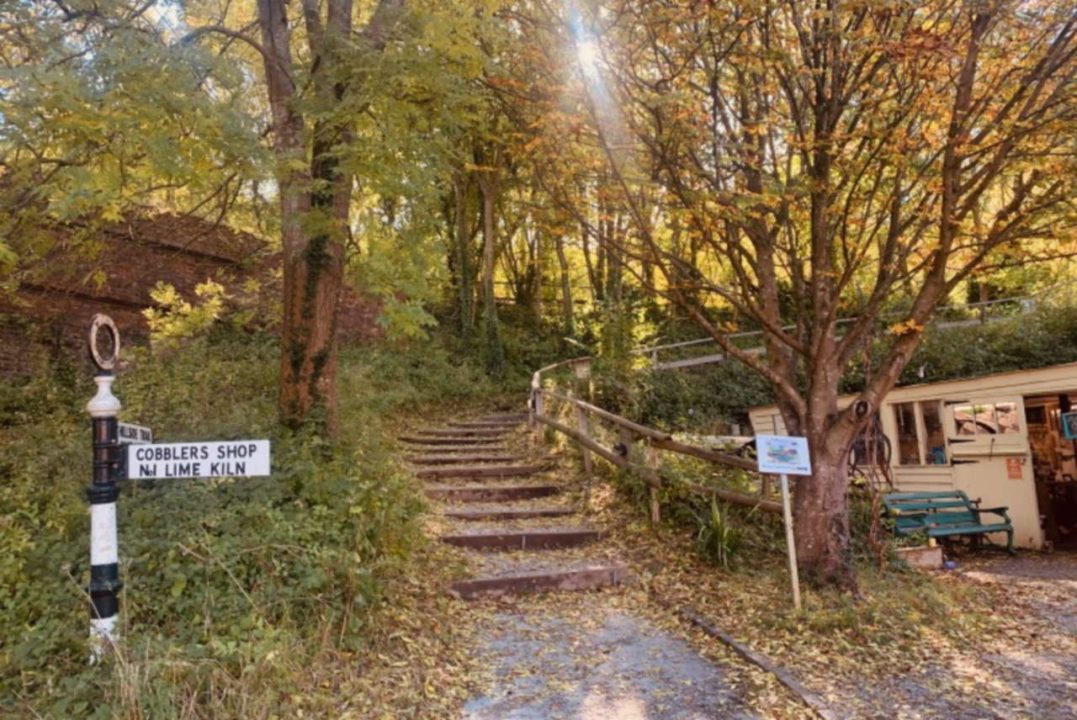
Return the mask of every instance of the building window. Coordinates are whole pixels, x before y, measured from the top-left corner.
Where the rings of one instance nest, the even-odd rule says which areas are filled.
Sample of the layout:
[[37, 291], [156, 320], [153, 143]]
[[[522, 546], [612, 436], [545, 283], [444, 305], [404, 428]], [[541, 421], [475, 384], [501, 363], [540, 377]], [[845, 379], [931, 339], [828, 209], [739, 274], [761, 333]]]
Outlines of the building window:
[[898, 464], [903, 466], [946, 465], [948, 461], [945, 435], [941, 411], [941, 403], [937, 401], [899, 403], [894, 405], [895, 419], [897, 427]]
[[919, 434], [916, 419], [916, 408], [915, 403], [907, 402], [894, 405], [897, 427], [898, 465], [921, 465]]
[[973, 436], [1015, 434], [1020, 433], [1020, 423], [1016, 403], [1010, 402], [1000, 403], [981, 403], [961, 405], [954, 408], [954, 420], [956, 433], [961, 436]]
[[920, 408], [924, 426], [925, 444], [925, 459], [927, 465], [947, 465], [947, 459], [945, 435], [941, 414], [941, 402], [920, 402]]

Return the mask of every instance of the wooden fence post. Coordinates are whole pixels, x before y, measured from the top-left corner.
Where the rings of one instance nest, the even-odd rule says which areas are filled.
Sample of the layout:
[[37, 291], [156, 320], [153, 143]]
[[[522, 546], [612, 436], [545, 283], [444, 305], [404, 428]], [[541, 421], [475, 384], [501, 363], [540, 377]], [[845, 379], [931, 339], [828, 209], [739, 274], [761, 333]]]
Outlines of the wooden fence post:
[[532, 435], [533, 439], [537, 444], [541, 444], [541, 439], [544, 429], [544, 425], [536, 419], [544, 414], [543, 392], [540, 386], [533, 389], [533, 404], [536, 420], [532, 429]]
[[587, 357], [577, 361], [573, 367], [576, 380], [576, 387], [575, 391], [576, 397], [583, 399], [590, 402], [592, 398], [591, 367], [591, 358]]
[[[591, 500], [591, 492], [593, 480], [593, 464], [591, 450], [581, 443], [579, 446], [581, 452], [584, 470], [586, 478], [585, 503], [589, 508]], [[580, 434], [585, 438], [590, 439], [589, 426], [589, 419], [586, 411], [581, 405], [576, 405], [577, 424], [577, 428]]]
[[650, 520], [653, 525], [658, 525], [661, 519], [659, 494], [661, 479], [659, 472], [659, 450], [648, 440], [646, 451], [646, 465], [654, 481], [649, 483]]
[[537, 413], [537, 394], [541, 387], [541, 375], [536, 371], [532, 376], [531, 382], [528, 424], [530, 430], [534, 431], [537, 423], [536, 417]]

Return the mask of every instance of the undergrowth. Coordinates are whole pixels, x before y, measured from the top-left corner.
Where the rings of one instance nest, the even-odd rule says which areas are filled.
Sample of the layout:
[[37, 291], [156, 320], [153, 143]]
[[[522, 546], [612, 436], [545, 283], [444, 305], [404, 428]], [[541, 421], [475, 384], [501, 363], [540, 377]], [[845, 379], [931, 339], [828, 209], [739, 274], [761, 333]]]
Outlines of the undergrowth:
[[440, 349], [345, 349], [340, 357], [340, 439], [284, 432], [275, 421], [277, 347], [272, 337], [221, 330], [171, 349], [125, 351], [129, 366], [119, 373], [113, 390], [124, 404], [121, 419], [151, 426], [158, 442], [204, 439], [271, 438], [274, 475], [266, 478], [124, 482], [118, 506], [122, 577], [122, 650], [103, 667], [88, 667], [88, 514], [84, 492], [90, 476], [89, 420], [83, 409], [94, 388], [87, 373], [67, 365], [0, 394], [0, 587], [0, 715], [36, 717], [262, 717], [295, 715], [298, 699], [322, 692], [320, 713], [335, 702], [336, 691], [318, 686], [314, 669], [326, 654], [358, 654], [379, 631], [379, 615], [395, 606], [388, 589], [413, 572], [414, 551], [422, 541], [417, 519], [423, 505], [414, 483], [394, 462], [387, 429], [399, 415], [433, 404], [468, 401], [497, 391], [476, 369], [453, 363]]

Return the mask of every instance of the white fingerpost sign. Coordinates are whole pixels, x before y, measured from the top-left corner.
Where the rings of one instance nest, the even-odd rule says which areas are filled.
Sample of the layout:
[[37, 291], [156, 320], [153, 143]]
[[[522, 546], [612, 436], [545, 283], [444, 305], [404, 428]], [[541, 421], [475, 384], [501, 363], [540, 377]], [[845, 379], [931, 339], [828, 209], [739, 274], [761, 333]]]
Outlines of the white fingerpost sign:
[[778, 474], [780, 479], [789, 564], [795, 608], [799, 610], [801, 606], [795, 542], [788, 484], [788, 475], [811, 476], [810, 454], [806, 438], [789, 436], [757, 435], [756, 442], [759, 472], [763, 473]]
[[161, 479], [270, 476], [270, 440], [236, 440], [227, 441], [131, 445], [127, 447], [128, 479]]

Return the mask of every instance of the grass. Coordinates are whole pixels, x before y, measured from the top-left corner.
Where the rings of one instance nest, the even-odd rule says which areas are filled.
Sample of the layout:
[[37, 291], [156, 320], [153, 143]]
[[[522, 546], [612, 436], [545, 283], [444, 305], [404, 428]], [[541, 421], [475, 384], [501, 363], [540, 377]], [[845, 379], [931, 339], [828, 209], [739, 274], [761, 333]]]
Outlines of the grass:
[[220, 330], [178, 348], [159, 352], [134, 350], [113, 388], [124, 404], [123, 418], [153, 427], [157, 441], [266, 437], [273, 440], [273, 477], [126, 483], [118, 505], [122, 570], [122, 649], [103, 667], [87, 666], [88, 515], [83, 492], [89, 478], [88, 419], [82, 411], [93, 384], [79, 368], [64, 367], [0, 394], [0, 470], [7, 480], [0, 488], [0, 583], [5, 588], [0, 607], [0, 715], [7, 717], [178, 718], [308, 716], [399, 717], [423, 707], [424, 717], [447, 715], [460, 698], [438, 691], [454, 673], [466, 674], [467, 658], [458, 657], [467, 625], [437, 587], [448, 566], [422, 536], [420, 518], [424, 506], [415, 479], [398, 465], [392, 436], [408, 417], [496, 396], [501, 392], [470, 364], [454, 362], [437, 348], [349, 348], [340, 358], [340, 439], [282, 432], [275, 419], [276, 347], [272, 338]]

